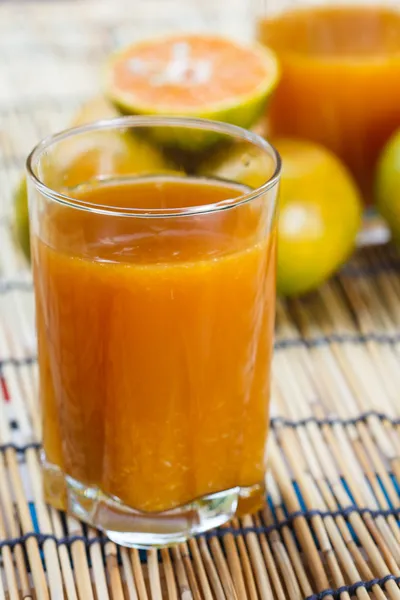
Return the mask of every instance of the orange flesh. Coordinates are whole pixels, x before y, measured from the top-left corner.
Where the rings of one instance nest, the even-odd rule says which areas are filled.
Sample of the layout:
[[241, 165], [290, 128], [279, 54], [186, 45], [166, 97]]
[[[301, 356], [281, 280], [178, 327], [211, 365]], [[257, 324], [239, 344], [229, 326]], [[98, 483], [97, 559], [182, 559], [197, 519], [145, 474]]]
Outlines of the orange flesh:
[[[237, 486], [249, 486], [263, 482], [265, 463], [264, 455], [268, 426], [269, 377], [274, 315], [275, 259], [275, 236], [256, 233], [258, 215], [251, 203], [232, 210], [185, 219], [122, 219], [51, 205], [42, 227], [43, 239], [33, 238], [41, 391], [44, 419], [44, 445], [47, 459], [81, 482], [99, 487], [134, 508], [145, 511], [160, 511], [176, 507], [203, 495]], [[125, 206], [172, 207], [210, 203], [237, 196], [242, 191], [236, 186], [166, 177], [155, 185], [154, 181], [83, 188], [78, 197], [97, 203]]]
[[271, 105], [269, 115], [271, 134], [301, 137], [321, 143], [329, 148], [345, 161], [356, 178], [367, 203], [371, 201], [374, 171], [377, 159], [384, 145], [394, 130], [400, 126], [400, 11], [378, 6], [345, 7], [333, 6], [290, 11], [274, 19], [260, 21], [259, 34], [261, 40], [276, 51], [282, 62], [282, 79]]
[[254, 51], [217, 37], [199, 36], [177, 36], [172, 38], [140, 44], [120, 55], [113, 66], [113, 75], [112, 88], [119, 93], [128, 94], [133, 105], [146, 106], [156, 110], [159, 106], [175, 110], [180, 107], [184, 110], [232, 100], [240, 96], [251, 94], [267, 76], [265, 62]]

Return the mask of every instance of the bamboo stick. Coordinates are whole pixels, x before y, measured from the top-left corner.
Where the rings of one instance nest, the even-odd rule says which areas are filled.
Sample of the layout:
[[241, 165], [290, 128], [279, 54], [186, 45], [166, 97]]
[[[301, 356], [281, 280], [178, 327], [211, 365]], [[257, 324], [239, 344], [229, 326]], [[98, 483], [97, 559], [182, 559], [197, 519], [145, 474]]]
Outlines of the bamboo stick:
[[220, 581], [216, 567], [212, 559], [206, 542], [204, 538], [200, 537], [198, 541], [201, 555], [208, 578], [216, 600], [225, 600], [225, 596], [221, 581]]
[[197, 540], [193, 539], [188, 540], [188, 544], [192, 557], [194, 570], [195, 570], [201, 589], [204, 600], [212, 600], [213, 597], [207, 575], [206, 568], [204, 564]]
[[239, 556], [233, 535], [231, 534], [226, 534], [223, 538], [223, 543], [231, 576], [238, 598], [245, 600], [247, 599], [246, 589]]
[[147, 553], [147, 559], [149, 579], [152, 599], [155, 600], [162, 600], [162, 596], [160, 578], [158, 559], [158, 554], [156, 550], [149, 550]]
[[176, 574], [180, 596], [183, 600], [194, 600], [193, 594], [190, 589], [189, 583], [180, 551], [179, 547], [172, 547], [172, 556], [173, 556]]
[[194, 569], [191, 561], [188, 547], [186, 543], [182, 543], [179, 548], [185, 569], [186, 574], [188, 579], [190, 589], [194, 599], [201, 599], [202, 598], [199, 586], [196, 578]]
[[134, 549], [130, 550], [130, 555], [133, 573], [136, 585], [137, 593], [139, 600], [149, 600], [145, 584], [143, 572], [142, 567], [140, 560], [140, 556], [138, 551]]
[[173, 567], [171, 560], [170, 553], [168, 549], [162, 549], [161, 552], [162, 560], [166, 582], [168, 596], [168, 600], [178, 600], [177, 590], [176, 585]]
[[[243, 578], [245, 582], [247, 597], [251, 600], [257, 600], [258, 596], [256, 584], [252, 569], [251, 562], [244, 539], [242, 535], [238, 535], [236, 538], [236, 542], [238, 549], [240, 561], [240, 565], [243, 572]], [[237, 519], [233, 519], [232, 524], [236, 529], [240, 530], [240, 524]], [[241, 598], [240, 594], [241, 586], [238, 586], [237, 590], [239, 598]], [[247, 598], [245, 594], [243, 598]], [[229, 561], [229, 554], [228, 559]]]
[[[105, 569], [100, 543], [92, 543], [89, 548], [89, 553], [91, 561], [94, 582], [96, 594], [96, 600], [109, 600], [109, 596]], [[98, 532], [89, 527], [88, 534], [88, 539], [92, 540], [98, 536]]]

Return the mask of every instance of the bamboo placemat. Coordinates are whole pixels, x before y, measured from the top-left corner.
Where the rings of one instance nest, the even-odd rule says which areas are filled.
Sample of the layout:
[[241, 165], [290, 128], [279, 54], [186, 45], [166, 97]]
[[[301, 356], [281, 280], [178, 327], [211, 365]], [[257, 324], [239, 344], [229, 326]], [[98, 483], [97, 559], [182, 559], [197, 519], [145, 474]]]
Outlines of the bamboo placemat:
[[246, 35], [240, 23], [249, 6], [221, 2], [217, 9], [205, 1], [201, 9], [193, 3], [164, 0], [114, 4], [70, 1], [60, 3], [7, 3], [0, 6], [0, 404], [0, 598], [147, 600], [299, 599], [400, 599], [400, 436], [400, 257], [386, 247], [359, 252], [336, 278], [305, 300], [279, 304], [272, 395], [272, 424], [269, 448], [268, 501], [261, 514], [240, 520], [170, 550], [144, 553], [119, 548], [77, 521], [45, 506], [42, 496], [39, 463], [40, 421], [37, 400], [37, 380], [31, 275], [13, 244], [8, 227], [12, 188], [18, 179], [26, 152], [42, 136], [66, 125], [79, 102], [96, 91], [98, 64], [114, 45], [170, 26], [171, 15], [175, 15], [174, 27], [219, 29], [231, 34]]

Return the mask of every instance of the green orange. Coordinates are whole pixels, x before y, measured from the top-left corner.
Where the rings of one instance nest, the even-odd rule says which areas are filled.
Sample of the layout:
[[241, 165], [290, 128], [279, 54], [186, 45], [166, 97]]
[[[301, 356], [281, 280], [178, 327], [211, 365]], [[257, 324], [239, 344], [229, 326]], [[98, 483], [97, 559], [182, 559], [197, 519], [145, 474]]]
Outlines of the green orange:
[[26, 179], [22, 178], [14, 191], [13, 200], [14, 204], [13, 205], [14, 212], [13, 217], [13, 229], [15, 237], [23, 252], [29, 260], [30, 256], [29, 220], [27, 194], [27, 188]]
[[[54, 189], [64, 191], [82, 183], [92, 181], [100, 176], [123, 175], [133, 175], [151, 173], [162, 173], [174, 171], [159, 149], [152, 143], [128, 132], [122, 132], [111, 130], [104, 132], [96, 131], [79, 136], [68, 138], [57, 147], [49, 157], [47, 169], [43, 158], [42, 171], [45, 175], [46, 184]], [[25, 254], [29, 257], [29, 223], [26, 182], [23, 178], [14, 193], [14, 228], [17, 240], [23, 249]], [[75, 116], [72, 123], [75, 127], [100, 119], [120, 116], [115, 107], [102, 97], [97, 97], [84, 104]]]
[[[271, 141], [282, 157], [282, 169], [279, 206], [277, 283], [278, 293], [285, 296], [296, 296], [316, 288], [338, 269], [350, 254], [355, 244], [361, 221], [362, 209], [359, 192], [349, 172], [337, 157], [320, 145], [303, 140], [282, 138]], [[256, 149], [240, 144], [230, 149], [222, 148], [207, 158], [201, 168], [201, 174], [239, 182], [252, 188], [260, 186], [273, 174], [274, 168], [272, 159]]]
[[241, 142], [229, 147], [222, 147], [216, 151], [211, 153], [201, 164], [197, 174], [236, 182], [254, 189], [264, 184], [273, 175], [275, 168], [273, 159], [262, 150], [245, 142]]
[[400, 245], [400, 130], [398, 130], [391, 138], [385, 147], [380, 158], [377, 170], [375, 184], [375, 198], [378, 210], [386, 220], [390, 228], [394, 241]]
[[90, 99], [82, 104], [78, 109], [71, 122], [71, 126], [79, 126], [87, 124], [97, 120], [116, 118], [121, 115], [117, 108], [103, 96], [99, 95]]
[[280, 203], [280, 214], [278, 230], [278, 260], [277, 279], [278, 293], [287, 296], [295, 296], [316, 288], [338, 269], [351, 253], [354, 247], [361, 222], [362, 206], [359, 192], [348, 170], [336, 156], [320, 145], [306, 141], [291, 139], [277, 139], [273, 142], [281, 156], [283, 165], [281, 182]]

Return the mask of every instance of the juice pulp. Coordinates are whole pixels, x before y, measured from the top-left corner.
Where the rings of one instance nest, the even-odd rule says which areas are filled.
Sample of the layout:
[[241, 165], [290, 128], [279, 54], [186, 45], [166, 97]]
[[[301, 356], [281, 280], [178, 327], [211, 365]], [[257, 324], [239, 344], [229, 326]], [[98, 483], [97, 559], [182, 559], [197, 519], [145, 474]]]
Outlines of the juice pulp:
[[374, 171], [378, 157], [385, 143], [393, 132], [400, 126], [400, 10], [377, 6], [324, 6], [291, 10], [274, 18], [262, 20], [259, 24], [259, 36], [262, 42], [273, 48], [278, 54], [282, 63], [282, 79], [270, 106], [269, 123], [272, 135], [300, 137], [322, 143], [345, 161], [358, 182], [366, 202], [371, 203]]
[[[34, 238], [33, 247], [37, 308], [41, 394], [44, 417], [44, 447], [47, 461], [86, 486], [95, 486], [140, 511], [164, 511], [211, 493], [238, 486], [245, 487], [263, 483], [269, 407], [269, 379], [274, 317], [275, 273], [275, 234], [263, 226], [259, 211], [253, 201], [233, 209], [185, 218], [144, 219], [102, 215], [52, 204], [41, 225], [41, 238]], [[75, 196], [91, 203], [124, 207], [175, 207], [211, 203], [242, 195], [243, 187], [213, 181], [168, 177], [83, 187]]]

